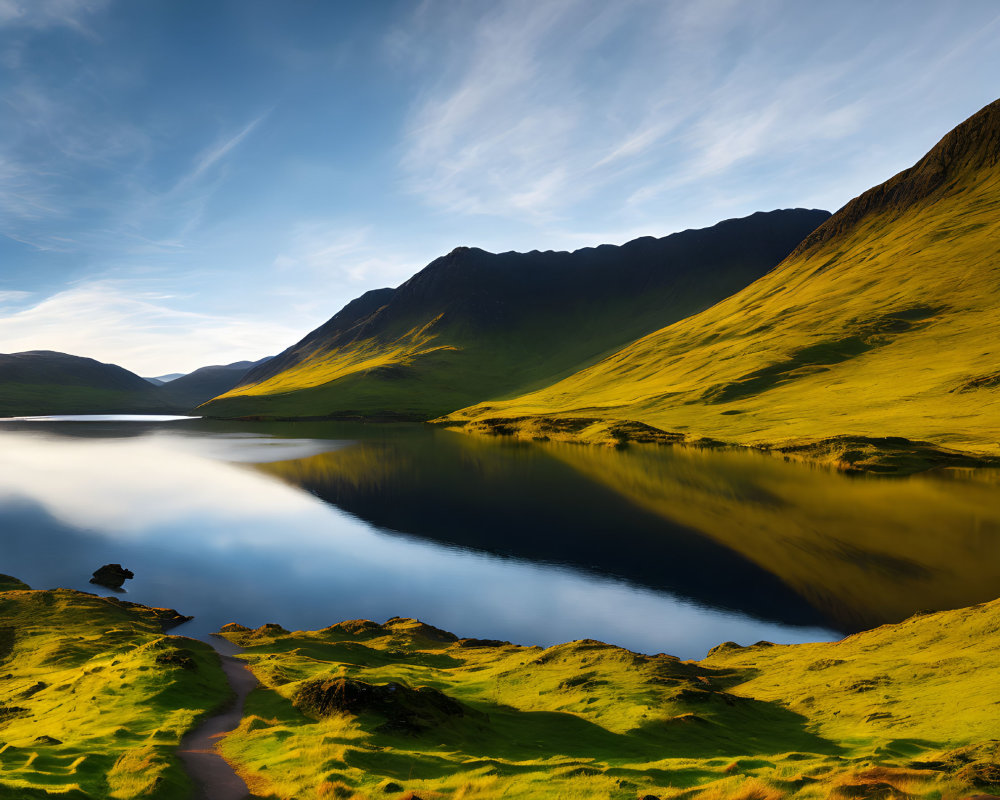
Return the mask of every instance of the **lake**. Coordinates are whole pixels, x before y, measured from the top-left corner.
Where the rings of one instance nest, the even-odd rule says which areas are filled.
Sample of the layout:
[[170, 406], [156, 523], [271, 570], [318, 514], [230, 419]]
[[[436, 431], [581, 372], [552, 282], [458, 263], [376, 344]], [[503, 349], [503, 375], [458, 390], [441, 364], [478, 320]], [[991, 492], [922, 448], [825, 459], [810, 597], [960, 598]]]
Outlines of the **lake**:
[[429, 426], [332, 423], [228, 423], [196, 419], [76, 419], [0, 421], [0, 569], [42, 589], [60, 586], [111, 594], [87, 581], [102, 563], [120, 563], [137, 574], [120, 597], [196, 616], [173, 632], [203, 638], [229, 621], [255, 626], [274, 621], [289, 629], [315, 629], [350, 618], [416, 617], [461, 635], [543, 645], [581, 638], [596, 638], [642, 652], [697, 658], [723, 640], [792, 642], [826, 640], [924, 611], [964, 606], [1000, 596], [1000, 474], [996, 471], [956, 472], [899, 479], [851, 477], [749, 451], [632, 446], [622, 449], [475, 437]]

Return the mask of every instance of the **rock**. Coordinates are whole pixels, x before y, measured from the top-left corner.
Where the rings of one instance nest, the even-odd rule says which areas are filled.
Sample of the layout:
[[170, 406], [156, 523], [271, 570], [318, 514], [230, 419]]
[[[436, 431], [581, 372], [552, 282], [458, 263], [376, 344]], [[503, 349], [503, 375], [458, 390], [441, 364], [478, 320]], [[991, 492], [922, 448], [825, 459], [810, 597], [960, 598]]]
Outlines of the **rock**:
[[511, 646], [510, 641], [490, 639], [464, 638], [457, 641], [456, 645], [461, 648], [473, 648], [496, 647]]
[[94, 584], [103, 586], [114, 589], [118, 589], [122, 588], [124, 581], [130, 579], [134, 578], [134, 573], [118, 564], [106, 564], [94, 572], [90, 582]]
[[392, 781], [389, 781], [382, 785], [381, 790], [384, 793], [400, 793], [404, 790], [402, 786]]
[[189, 670], [197, 670], [197, 664], [190, 651], [178, 649], [159, 654], [155, 659], [155, 664], [163, 666], [174, 666]]
[[62, 744], [62, 741], [52, 737], [45, 735], [36, 738], [34, 741], [35, 744], [50, 745], [58, 745]]
[[452, 717], [465, 715], [467, 710], [462, 704], [436, 689], [429, 687], [412, 688], [404, 684], [393, 682], [379, 685], [346, 678], [309, 680], [298, 689], [292, 703], [301, 710], [316, 717], [325, 717], [337, 714], [348, 714], [355, 716], [366, 713], [375, 713], [386, 718], [386, 723], [378, 729], [383, 732], [415, 734], [433, 727]]

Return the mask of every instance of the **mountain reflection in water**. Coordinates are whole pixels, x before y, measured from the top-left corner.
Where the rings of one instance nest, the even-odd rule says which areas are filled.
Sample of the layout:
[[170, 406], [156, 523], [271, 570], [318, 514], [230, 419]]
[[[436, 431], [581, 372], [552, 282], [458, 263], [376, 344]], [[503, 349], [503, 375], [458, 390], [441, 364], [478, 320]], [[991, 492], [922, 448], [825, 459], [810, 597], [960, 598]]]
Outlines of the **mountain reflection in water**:
[[180, 633], [204, 635], [231, 620], [253, 625], [274, 621], [291, 628], [319, 628], [345, 618], [415, 616], [463, 635], [547, 645], [574, 638], [599, 638], [639, 650], [695, 657], [723, 639], [793, 641], [820, 640], [929, 609], [963, 606], [1000, 595], [1000, 522], [996, 472], [891, 480], [850, 478], [748, 452], [632, 447], [623, 450], [478, 438], [424, 426], [315, 423], [254, 424], [195, 421], [164, 423], [113, 422], [3, 423], [0, 427], [0, 569], [39, 587], [61, 585], [98, 592], [86, 579], [99, 564], [121, 562], [137, 574], [126, 586], [129, 599], [197, 615]]
[[613, 574], [651, 588], [670, 591], [710, 605], [795, 625], [826, 625], [847, 634], [907, 617], [919, 611], [953, 608], [990, 600], [1000, 595], [1000, 472], [939, 473], [892, 479], [850, 476], [745, 450], [706, 450], [633, 445], [624, 450], [559, 443], [527, 443], [442, 432], [432, 439], [368, 441], [312, 457], [256, 466], [381, 527], [489, 552]]

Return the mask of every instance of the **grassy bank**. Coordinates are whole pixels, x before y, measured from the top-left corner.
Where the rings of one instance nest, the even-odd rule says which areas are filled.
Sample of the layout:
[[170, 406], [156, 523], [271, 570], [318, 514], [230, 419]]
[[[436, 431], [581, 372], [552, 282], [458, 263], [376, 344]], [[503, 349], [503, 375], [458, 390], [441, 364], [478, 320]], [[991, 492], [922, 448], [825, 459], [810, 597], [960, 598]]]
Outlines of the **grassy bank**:
[[0, 579], [0, 798], [27, 800], [31, 798], [188, 798], [192, 789], [173, 753], [181, 738], [207, 712], [225, 702], [230, 692], [213, 649], [201, 642], [163, 634], [163, 624], [174, 619], [176, 612], [148, 608], [71, 590], [31, 591], [21, 582], [3, 575]]
[[410, 619], [344, 622], [319, 631], [291, 633], [273, 625], [251, 630], [230, 624], [222, 635], [247, 648], [244, 656], [263, 686], [250, 697], [241, 727], [223, 741], [223, 750], [257, 795], [278, 798], [371, 798], [411, 794], [423, 798], [632, 798], [648, 796], [708, 800], [778, 800], [782, 798], [959, 798], [1000, 789], [1000, 726], [995, 689], [1000, 684], [999, 601], [962, 610], [925, 615], [828, 644], [741, 647], [723, 643], [700, 662], [683, 662], [666, 655], [646, 656], [587, 639], [546, 649], [464, 639]]

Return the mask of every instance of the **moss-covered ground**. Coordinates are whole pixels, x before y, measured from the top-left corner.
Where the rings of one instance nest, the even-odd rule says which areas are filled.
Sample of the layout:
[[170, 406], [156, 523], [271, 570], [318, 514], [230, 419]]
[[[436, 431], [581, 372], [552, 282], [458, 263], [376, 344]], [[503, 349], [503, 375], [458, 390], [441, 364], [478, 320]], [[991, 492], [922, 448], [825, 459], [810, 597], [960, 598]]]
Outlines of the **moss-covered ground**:
[[210, 710], [227, 701], [230, 692], [213, 649], [201, 642], [162, 634], [162, 624], [174, 614], [71, 590], [33, 591], [16, 579], [0, 576], [0, 798], [22, 800], [37, 798], [187, 798], [193, 789], [173, 754], [182, 736]]
[[424, 798], [696, 798], [700, 800], [778, 800], [783, 797], [955, 800], [1000, 789], [1000, 605], [1000, 601], [961, 610], [924, 615], [829, 644], [718, 646], [701, 662], [683, 662], [667, 655], [645, 656], [587, 639], [545, 649], [463, 639], [411, 619], [344, 622], [316, 632], [288, 632], [274, 625], [252, 630], [230, 624], [222, 635], [247, 649], [243, 655], [263, 685], [250, 697], [242, 725], [222, 742], [223, 751], [258, 796], [281, 798], [417, 797]]

